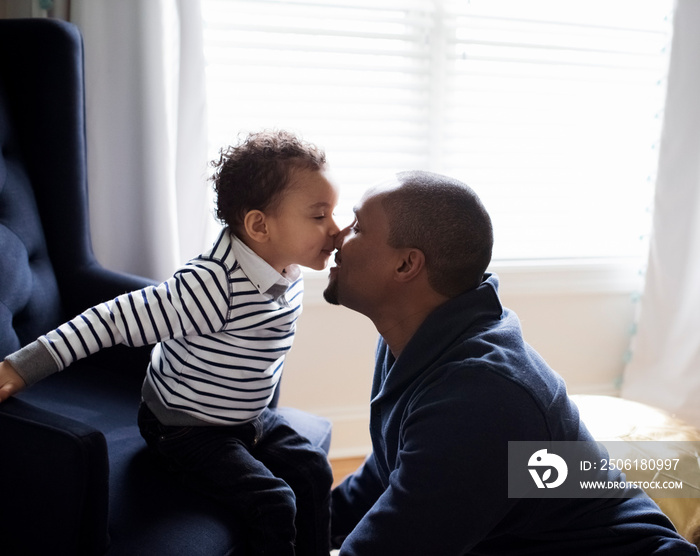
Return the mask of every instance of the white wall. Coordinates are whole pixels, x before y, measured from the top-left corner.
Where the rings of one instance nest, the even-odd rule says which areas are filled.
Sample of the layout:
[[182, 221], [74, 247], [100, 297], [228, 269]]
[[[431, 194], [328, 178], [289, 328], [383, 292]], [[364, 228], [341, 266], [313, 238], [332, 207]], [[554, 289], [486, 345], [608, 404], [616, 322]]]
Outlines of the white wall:
[[[587, 264], [536, 266], [512, 265], [493, 265], [500, 278], [500, 290], [504, 305], [516, 311], [521, 320], [526, 340], [541, 353], [552, 367], [564, 377], [571, 393], [617, 393], [635, 313], [634, 293], [641, 286], [637, 264], [592, 262]], [[294, 347], [288, 357], [280, 402], [331, 418], [334, 426], [331, 457], [346, 457], [366, 454], [370, 449], [368, 429], [370, 391], [377, 334], [371, 322], [366, 318], [347, 309], [326, 304], [321, 296], [326, 283], [325, 275], [314, 275], [306, 280], [305, 309], [300, 321]]]

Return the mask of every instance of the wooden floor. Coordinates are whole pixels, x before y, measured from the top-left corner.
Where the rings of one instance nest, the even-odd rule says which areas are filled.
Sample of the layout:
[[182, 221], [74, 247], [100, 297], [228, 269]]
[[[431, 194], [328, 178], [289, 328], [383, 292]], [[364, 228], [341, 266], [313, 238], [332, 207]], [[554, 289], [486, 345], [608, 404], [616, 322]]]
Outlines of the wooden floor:
[[354, 458], [333, 459], [330, 461], [333, 472], [334, 482], [333, 486], [335, 486], [341, 482], [348, 475], [352, 473], [361, 465], [364, 460], [364, 457], [358, 457]]

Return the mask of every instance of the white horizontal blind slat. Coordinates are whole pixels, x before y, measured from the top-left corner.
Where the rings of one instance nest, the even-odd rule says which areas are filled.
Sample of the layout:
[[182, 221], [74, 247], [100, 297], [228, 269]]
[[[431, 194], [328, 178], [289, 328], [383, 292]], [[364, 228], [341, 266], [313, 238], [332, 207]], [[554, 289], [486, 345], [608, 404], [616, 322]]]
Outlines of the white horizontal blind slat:
[[660, 132], [666, 58], [672, 1], [592, 0], [476, 0], [455, 2], [434, 0], [296, 1], [203, 0], [212, 152], [248, 131], [269, 127], [290, 128], [324, 147], [343, 193], [338, 213], [342, 224], [350, 217], [350, 210], [366, 187], [393, 172], [416, 167], [441, 172], [463, 179], [479, 192], [493, 216], [496, 232], [495, 258], [522, 259], [641, 256], [644, 245], [637, 239], [647, 224], [646, 208], [651, 194], [656, 155], [652, 148]]
[[[446, 111], [454, 117], [444, 126], [442, 170], [468, 182], [477, 189], [494, 216], [498, 257], [508, 259], [643, 256], [644, 243], [638, 240], [648, 224], [645, 209], [649, 202], [657, 155], [653, 147], [659, 136], [669, 29], [663, 17], [671, 8], [643, 2], [607, 2], [603, 3], [482, 1], [474, 0], [451, 20], [450, 54], [454, 62], [447, 80]], [[631, 14], [646, 11], [647, 19]]]
[[209, 66], [210, 112], [215, 115], [211, 140], [217, 146], [235, 141], [238, 133], [269, 127], [292, 129], [325, 148], [337, 179], [342, 184], [343, 193], [339, 209], [340, 219], [346, 223], [359, 191], [383, 174], [418, 163], [424, 166], [428, 163], [425, 139], [428, 123], [425, 101], [428, 96], [426, 74], [429, 63], [429, 53], [424, 40], [425, 29], [431, 25], [430, 2], [372, 2], [241, 2], [205, 1], [205, 36]]

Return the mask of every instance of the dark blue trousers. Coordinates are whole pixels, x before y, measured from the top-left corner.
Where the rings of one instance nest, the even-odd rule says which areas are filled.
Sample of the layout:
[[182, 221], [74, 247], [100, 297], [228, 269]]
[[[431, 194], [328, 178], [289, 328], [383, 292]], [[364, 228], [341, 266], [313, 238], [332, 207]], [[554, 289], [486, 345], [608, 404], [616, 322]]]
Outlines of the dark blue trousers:
[[239, 426], [212, 426], [174, 427], [162, 425], [143, 402], [139, 412], [139, 427], [148, 445], [166, 465], [185, 485], [220, 502], [230, 509], [232, 518], [246, 525], [251, 553], [279, 556], [328, 556], [330, 548], [330, 494], [332, 474], [326, 455], [289, 426], [285, 419], [268, 408], [254, 421]]

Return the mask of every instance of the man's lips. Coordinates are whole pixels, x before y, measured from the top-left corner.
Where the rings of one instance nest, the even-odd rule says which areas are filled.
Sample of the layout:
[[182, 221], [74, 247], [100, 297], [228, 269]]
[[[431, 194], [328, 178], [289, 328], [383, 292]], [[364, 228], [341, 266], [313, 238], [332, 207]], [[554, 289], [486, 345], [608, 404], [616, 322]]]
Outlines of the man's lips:
[[335, 253], [333, 260], [336, 265], [336, 266], [340, 266], [340, 254], [338, 250], [334, 248], [330, 250], [326, 249], [322, 250], [322, 254], [325, 256], [331, 257]]
[[338, 272], [340, 267], [340, 253], [337, 251], [335, 255], [334, 260], [335, 266], [332, 266], [329, 270], [329, 276], [331, 277], [335, 276]]

